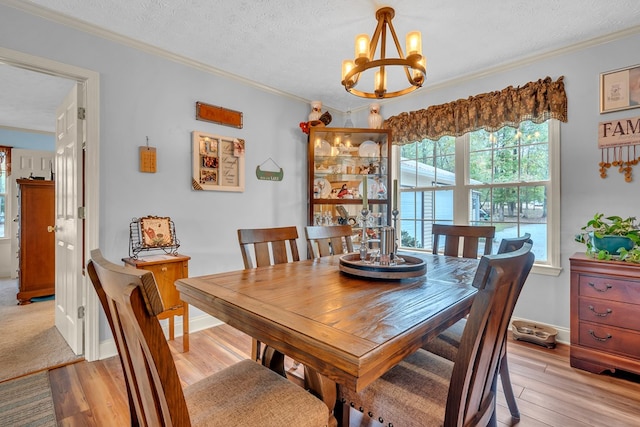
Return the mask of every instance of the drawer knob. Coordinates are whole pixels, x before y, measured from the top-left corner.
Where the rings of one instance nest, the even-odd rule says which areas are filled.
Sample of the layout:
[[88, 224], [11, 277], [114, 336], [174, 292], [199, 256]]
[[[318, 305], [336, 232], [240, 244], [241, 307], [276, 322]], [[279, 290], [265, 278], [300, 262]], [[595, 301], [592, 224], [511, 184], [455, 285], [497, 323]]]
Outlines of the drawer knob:
[[166, 267], [162, 267], [161, 270], [163, 272], [165, 272], [169, 269]]
[[588, 330], [589, 334], [596, 340], [601, 342], [605, 342], [612, 338], [611, 334], [607, 333], [606, 337], [598, 337], [593, 330]]
[[606, 312], [597, 312], [593, 306], [589, 304], [588, 309], [591, 311], [597, 316], [601, 317], [605, 317], [612, 313], [612, 310], [609, 308], [607, 308]]
[[605, 288], [598, 288], [595, 283], [591, 282], [589, 282], [588, 285], [598, 292], [605, 292], [612, 288], [612, 285], [608, 284], [607, 283]]

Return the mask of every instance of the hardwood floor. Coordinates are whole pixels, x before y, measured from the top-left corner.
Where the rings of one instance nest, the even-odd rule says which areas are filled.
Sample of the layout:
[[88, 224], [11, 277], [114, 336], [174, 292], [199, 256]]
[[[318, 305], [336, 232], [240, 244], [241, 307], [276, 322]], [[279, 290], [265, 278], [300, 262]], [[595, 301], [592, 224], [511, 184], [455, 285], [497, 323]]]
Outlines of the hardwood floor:
[[[568, 427], [598, 426], [615, 427], [640, 425], [640, 377], [629, 374], [625, 376], [597, 375], [571, 368], [569, 364], [569, 347], [563, 344], [552, 350], [509, 339], [508, 344], [508, 361], [514, 390], [522, 416], [518, 424], [511, 419], [502, 390], [498, 395], [498, 426], [545, 426]], [[129, 424], [129, 411], [122, 373], [118, 357], [95, 362], [82, 362], [49, 371], [59, 426], [121, 426]], [[180, 338], [170, 342], [178, 372], [184, 385], [192, 384], [201, 378], [249, 356], [252, 342], [249, 337], [228, 326], [224, 325], [191, 334], [189, 353], [181, 353], [182, 343]], [[351, 427], [360, 426], [359, 417], [352, 416]]]

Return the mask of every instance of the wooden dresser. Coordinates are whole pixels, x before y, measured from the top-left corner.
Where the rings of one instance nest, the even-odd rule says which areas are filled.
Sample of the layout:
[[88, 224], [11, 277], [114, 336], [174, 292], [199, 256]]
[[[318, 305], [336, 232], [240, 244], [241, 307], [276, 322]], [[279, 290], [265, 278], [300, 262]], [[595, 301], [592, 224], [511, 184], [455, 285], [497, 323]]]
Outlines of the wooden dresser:
[[613, 372], [617, 369], [640, 374], [640, 265], [616, 261], [599, 261], [588, 257], [582, 253], [577, 253], [570, 258], [571, 274], [571, 326], [570, 334], [571, 338], [570, 359], [571, 366], [592, 372], [599, 373], [608, 370]]
[[160, 319], [169, 319], [169, 340], [174, 340], [174, 316], [183, 316], [183, 352], [189, 351], [189, 305], [180, 299], [180, 295], [175, 286], [176, 280], [188, 277], [188, 263], [190, 257], [178, 254], [177, 255], [161, 254], [141, 257], [137, 258], [123, 258], [123, 262], [128, 265], [141, 269], [152, 271], [160, 292], [166, 310], [157, 317]]
[[17, 294], [18, 304], [30, 304], [31, 298], [55, 294], [55, 232], [48, 232], [48, 226], [55, 226], [55, 194], [53, 181], [17, 179], [18, 193], [18, 268], [18, 280], [19, 290]]

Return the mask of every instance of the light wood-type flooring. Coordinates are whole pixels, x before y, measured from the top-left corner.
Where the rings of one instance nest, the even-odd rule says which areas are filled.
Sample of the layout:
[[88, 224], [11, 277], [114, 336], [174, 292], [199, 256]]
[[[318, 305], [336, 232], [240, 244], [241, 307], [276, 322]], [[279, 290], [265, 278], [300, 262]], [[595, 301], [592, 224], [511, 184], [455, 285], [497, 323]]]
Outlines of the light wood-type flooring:
[[[618, 427], [623, 426], [640, 426], [640, 377], [631, 375], [598, 375], [571, 368], [569, 364], [569, 347], [561, 344], [550, 350], [531, 344], [508, 339], [508, 358], [513, 386], [522, 416], [518, 424], [511, 419], [501, 388], [498, 395], [498, 420], [501, 427], [515, 425], [524, 427], [535, 426], [577, 427], [592, 426]], [[123, 426], [129, 424], [129, 414], [122, 370], [117, 356], [105, 360], [94, 362], [81, 362], [49, 371], [57, 415], [60, 426]], [[190, 334], [190, 352], [181, 354], [182, 344], [180, 337], [170, 343], [177, 368], [184, 385], [190, 384], [239, 360], [249, 357], [251, 345], [249, 337], [225, 325]], [[360, 426], [359, 416], [352, 416], [351, 427]]]

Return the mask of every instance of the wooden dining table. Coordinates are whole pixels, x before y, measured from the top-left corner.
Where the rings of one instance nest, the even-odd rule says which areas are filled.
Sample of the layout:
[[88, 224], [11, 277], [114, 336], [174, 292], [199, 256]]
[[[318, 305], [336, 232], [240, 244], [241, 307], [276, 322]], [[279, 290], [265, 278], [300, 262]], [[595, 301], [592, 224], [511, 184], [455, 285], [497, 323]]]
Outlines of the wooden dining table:
[[426, 275], [398, 280], [363, 278], [341, 272], [339, 268], [340, 255], [269, 266], [181, 279], [175, 282], [182, 300], [258, 340], [271, 348], [305, 365], [305, 384], [333, 410], [336, 398], [336, 384], [360, 391], [410, 354], [469, 312], [476, 290], [472, 284], [479, 260], [438, 255], [411, 253], [427, 262]]

